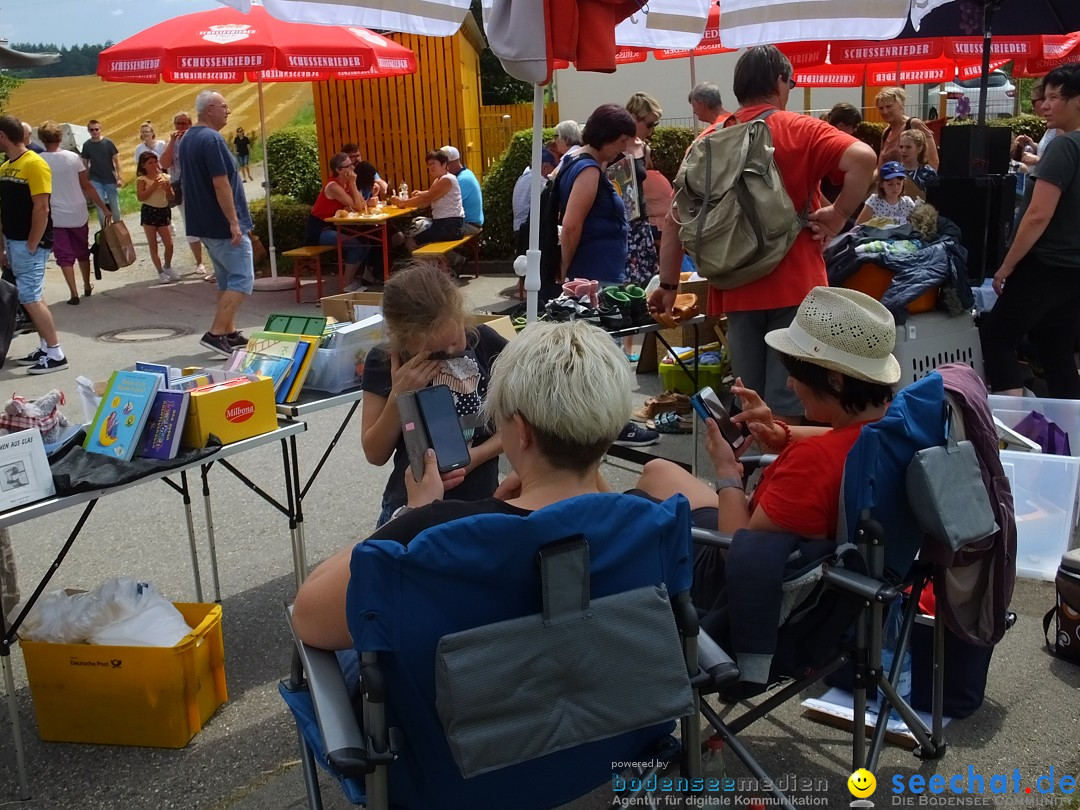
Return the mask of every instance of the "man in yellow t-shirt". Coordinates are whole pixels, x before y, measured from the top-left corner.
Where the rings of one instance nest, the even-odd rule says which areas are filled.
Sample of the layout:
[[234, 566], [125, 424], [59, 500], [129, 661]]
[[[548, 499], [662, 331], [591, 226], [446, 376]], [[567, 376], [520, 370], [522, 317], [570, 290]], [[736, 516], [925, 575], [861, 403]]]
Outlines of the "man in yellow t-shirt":
[[28, 367], [29, 374], [44, 374], [66, 369], [69, 363], [60, 346], [56, 329], [50, 311], [42, 300], [45, 268], [52, 243], [52, 227], [49, 204], [52, 184], [51, 170], [46, 162], [25, 146], [22, 122], [13, 116], [0, 116], [0, 149], [8, 158], [0, 167], [0, 219], [5, 245], [0, 250], [0, 265], [10, 265], [15, 277], [19, 299], [37, 330], [40, 341], [39, 349], [15, 362]]

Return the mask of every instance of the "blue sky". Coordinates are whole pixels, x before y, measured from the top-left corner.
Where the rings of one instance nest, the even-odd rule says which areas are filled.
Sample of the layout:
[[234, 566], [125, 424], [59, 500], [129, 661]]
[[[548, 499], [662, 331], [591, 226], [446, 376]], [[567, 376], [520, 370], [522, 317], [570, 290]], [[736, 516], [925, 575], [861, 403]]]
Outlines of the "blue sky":
[[10, 0], [0, 8], [0, 37], [15, 42], [54, 42], [59, 46], [122, 40], [152, 25], [180, 15], [222, 7], [216, 0], [49, 0], [34, 2]]

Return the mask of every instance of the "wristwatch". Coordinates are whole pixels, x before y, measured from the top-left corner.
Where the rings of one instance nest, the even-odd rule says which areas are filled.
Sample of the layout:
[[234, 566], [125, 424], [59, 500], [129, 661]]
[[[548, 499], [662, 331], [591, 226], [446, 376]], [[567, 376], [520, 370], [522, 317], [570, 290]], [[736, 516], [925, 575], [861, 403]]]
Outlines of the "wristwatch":
[[659, 282], [658, 286], [661, 289], [669, 291], [677, 291], [679, 287], [678, 283]]
[[734, 488], [741, 490], [743, 489], [743, 484], [740, 478], [736, 477], [727, 477], [723, 478], [717, 479], [714, 482], [714, 489], [718, 492], [725, 489]]

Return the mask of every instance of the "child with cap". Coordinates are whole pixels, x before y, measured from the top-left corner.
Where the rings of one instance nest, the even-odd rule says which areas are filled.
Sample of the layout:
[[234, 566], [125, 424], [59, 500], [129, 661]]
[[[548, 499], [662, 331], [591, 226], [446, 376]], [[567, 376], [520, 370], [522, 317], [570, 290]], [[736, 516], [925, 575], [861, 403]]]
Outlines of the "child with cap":
[[880, 166], [877, 191], [868, 198], [855, 223], [860, 224], [873, 220], [875, 225], [879, 224], [876, 220], [885, 220], [883, 224], [887, 227], [907, 224], [909, 216], [917, 204], [911, 197], [903, 195], [904, 186], [907, 174], [902, 164], [896, 161], [889, 161]]

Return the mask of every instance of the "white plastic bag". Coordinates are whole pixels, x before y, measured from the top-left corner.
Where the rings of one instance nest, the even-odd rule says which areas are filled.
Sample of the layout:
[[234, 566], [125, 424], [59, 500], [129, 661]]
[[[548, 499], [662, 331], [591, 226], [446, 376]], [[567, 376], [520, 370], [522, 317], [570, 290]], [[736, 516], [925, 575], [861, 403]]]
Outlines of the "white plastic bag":
[[92, 592], [69, 594], [59, 590], [44, 596], [27, 617], [22, 629], [23, 635], [31, 640], [58, 643], [84, 643], [125, 646], [174, 646], [192, 631], [178, 610], [149, 583], [123, 577], [108, 580]]

